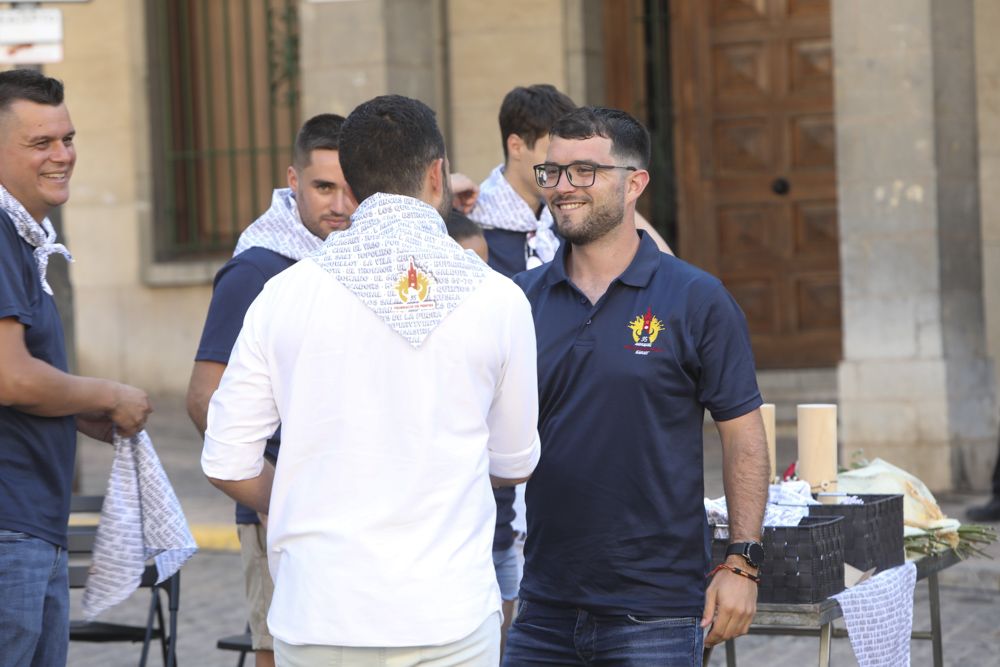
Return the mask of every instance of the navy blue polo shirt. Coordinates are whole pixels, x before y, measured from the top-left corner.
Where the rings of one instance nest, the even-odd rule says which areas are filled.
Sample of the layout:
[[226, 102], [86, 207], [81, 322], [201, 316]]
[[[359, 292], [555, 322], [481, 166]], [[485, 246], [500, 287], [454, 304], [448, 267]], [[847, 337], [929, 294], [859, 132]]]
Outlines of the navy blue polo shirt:
[[526, 269], [527, 233], [500, 229], [484, 229], [483, 233], [488, 247], [488, 264], [496, 271], [507, 277], [512, 277]]
[[[498, 229], [484, 229], [483, 233], [489, 250], [488, 263], [492, 269], [505, 276], [511, 277], [526, 270], [528, 248], [527, 243], [528, 233]], [[562, 241], [554, 227], [552, 232]]]
[[706, 408], [717, 421], [742, 416], [761, 405], [747, 325], [740, 308], [716, 278], [659, 250], [648, 236], [640, 232], [640, 248], [629, 266], [594, 305], [566, 278], [565, 259], [570, 250], [565, 243], [551, 263], [514, 277], [532, 304], [538, 347], [540, 461], [527, 486], [528, 525], [522, 598], [612, 615], [701, 616], [704, 603], [708, 528], [703, 506], [703, 417]]
[[[65, 548], [68, 517], [76, 448], [75, 423], [73, 417], [39, 417], [12, 408], [0, 406], [0, 528], [28, 534]], [[14, 318], [24, 326], [25, 345], [30, 355], [64, 372], [68, 370], [62, 325], [53, 297], [45, 293], [41, 286], [33, 247], [21, 239], [7, 214], [0, 210], [0, 318]]]
[[[253, 247], [230, 259], [216, 274], [211, 302], [195, 360], [228, 364], [232, 349], [241, 330], [247, 310], [270, 278], [294, 264], [294, 260], [260, 247]], [[236, 511], [236, 522], [240, 524], [258, 524], [259, 520], [255, 511], [237, 502]], [[280, 429], [267, 443], [265, 455], [276, 461], [280, 442]]]

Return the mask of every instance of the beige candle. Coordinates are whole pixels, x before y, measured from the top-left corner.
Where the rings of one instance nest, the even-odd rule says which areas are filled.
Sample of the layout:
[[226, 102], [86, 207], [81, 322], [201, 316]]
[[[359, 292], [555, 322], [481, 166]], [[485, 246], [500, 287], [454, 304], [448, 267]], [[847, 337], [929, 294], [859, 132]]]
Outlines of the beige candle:
[[775, 428], [775, 404], [765, 403], [760, 408], [767, 443], [767, 447], [770, 465], [770, 482], [774, 481], [776, 477], [776, 451]]
[[799, 404], [797, 408], [798, 454], [797, 474], [799, 478], [809, 482], [813, 493], [832, 492], [837, 491], [837, 473], [838, 455], [837, 432], [837, 406], [833, 404]]

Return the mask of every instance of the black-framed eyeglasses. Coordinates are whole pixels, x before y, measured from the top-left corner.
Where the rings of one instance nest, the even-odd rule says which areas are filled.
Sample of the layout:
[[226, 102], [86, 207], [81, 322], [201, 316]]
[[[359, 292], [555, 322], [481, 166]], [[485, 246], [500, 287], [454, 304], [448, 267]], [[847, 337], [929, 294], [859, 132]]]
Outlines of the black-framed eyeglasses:
[[623, 169], [631, 171], [637, 171], [637, 167], [631, 166], [603, 165], [585, 162], [576, 162], [566, 165], [562, 165], [554, 163], [543, 163], [533, 166], [538, 187], [545, 188], [553, 188], [557, 186], [561, 175], [565, 170], [569, 183], [573, 186], [583, 188], [592, 186], [596, 178], [596, 174], [599, 169]]

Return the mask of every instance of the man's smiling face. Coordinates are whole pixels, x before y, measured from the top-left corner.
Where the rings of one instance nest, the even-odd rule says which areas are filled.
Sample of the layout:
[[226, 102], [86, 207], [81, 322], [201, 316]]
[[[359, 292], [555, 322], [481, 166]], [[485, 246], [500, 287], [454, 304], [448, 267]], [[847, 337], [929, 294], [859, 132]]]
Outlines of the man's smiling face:
[[34, 219], [40, 221], [55, 207], [63, 204], [69, 199], [69, 183], [76, 160], [74, 141], [75, 131], [65, 105], [52, 106], [17, 99], [4, 111], [0, 111], [0, 182], [25, 208]]
[[[561, 173], [556, 187], [542, 189], [553, 215], [559, 235], [576, 245], [585, 245], [604, 236], [622, 222], [624, 216], [625, 196], [625, 180], [620, 170], [597, 169], [593, 185], [586, 187], [573, 186], [565, 172]], [[577, 163], [587, 163], [595, 165], [606, 165], [617, 164], [611, 153], [612, 142], [609, 138], [596, 136], [581, 140], [553, 136], [549, 145], [546, 162], [562, 165]]]

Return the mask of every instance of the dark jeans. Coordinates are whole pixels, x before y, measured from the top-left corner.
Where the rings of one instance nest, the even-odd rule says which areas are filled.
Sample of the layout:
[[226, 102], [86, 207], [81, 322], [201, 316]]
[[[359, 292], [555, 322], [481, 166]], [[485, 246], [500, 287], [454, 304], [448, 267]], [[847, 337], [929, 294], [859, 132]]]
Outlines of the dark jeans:
[[50, 543], [23, 533], [0, 529], [0, 667], [66, 667], [69, 632], [69, 599], [67, 554], [65, 550]]
[[701, 667], [703, 655], [703, 636], [699, 617], [675, 617], [657, 618], [629, 616], [599, 616], [580, 609], [555, 607], [521, 598], [517, 616], [510, 631], [502, 663], [504, 667], [532, 667], [538, 665], [566, 665], [632, 667]]

